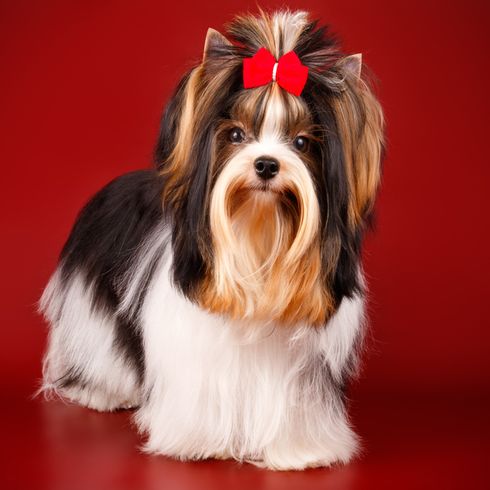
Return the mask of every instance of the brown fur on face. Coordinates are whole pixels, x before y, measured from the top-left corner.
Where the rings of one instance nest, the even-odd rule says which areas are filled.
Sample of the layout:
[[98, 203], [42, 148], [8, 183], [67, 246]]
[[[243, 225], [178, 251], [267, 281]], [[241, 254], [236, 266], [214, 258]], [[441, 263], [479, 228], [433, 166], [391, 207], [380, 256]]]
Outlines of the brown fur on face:
[[[213, 243], [213, 266], [209, 270], [197, 299], [201, 306], [215, 313], [225, 313], [235, 318], [295, 324], [301, 322], [320, 325], [333, 311], [334, 301], [325, 287], [320, 252], [318, 206], [308, 166], [314, 164], [306, 154], [299, 154], [292, 149], [292, 142], [298, 134], [307, 135], [311, 127], [311, 119], [305, 105], [297, 98], [285, 93], [274, 84], [254, 91], [248, 91], [240, 95], [231, 111], [232, 119], [221, 124], [216, 133], [218, 140], [211, 197], [210, 224]], [[264, 184], [253, 174], [253, 160], [269, 147], [263, 142], [273, 138], [278, 152], [270, 155], [279, 159], [285, 177], [278, 183]], [[246, 135], [246, 140], [238, 145], [224, 141], [232, 127], [240, 127]], [[288, 171], [293, 172], [295, 177], [288, 177]]]
[[[292, 259], [288, 254], [297, 232], [299, 218], [298, 211], [291, 198], [284, 195], [274, 196], [247, 191], [242, 193], [238, 192], [232, 196], [229, 206], [230, 216], [235, 234], [234, 241], [239, 253], [233, 257], [240, 259], [242, 263], [234, 277], [226, 277], [222, 282], [216, 275], [215, 268], [203, 283], [201, 294], [198, 301], [201, 306], [215, 313], [227, 314], [237, 319], [248, 319], [256, 321], [275, 321], [284, 324], [295, 324], [303, 322], [313, 325], [321, 325], [334, 309], [333, 300], [323, 285], [319, 245], [317, 239], [307, 246], [303, 252]], [[235, 281], [238, 275], [241, 280]], [[218, 233], [216, 239], [221, 240]]]

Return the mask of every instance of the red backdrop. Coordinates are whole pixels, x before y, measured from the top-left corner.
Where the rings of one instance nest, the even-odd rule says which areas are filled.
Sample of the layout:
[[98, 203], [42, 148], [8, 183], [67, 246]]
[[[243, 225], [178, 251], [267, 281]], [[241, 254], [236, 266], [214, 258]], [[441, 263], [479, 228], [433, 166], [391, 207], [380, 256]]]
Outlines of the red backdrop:
[[[378, 205], [377, 231], [368, 238], [365, 250], [365, 266], [370, 286], [371, 342], [357, 396], [387, 396], [449, 394], [474, 397], [489, 388], [488, 344], [490, 340], [488, 313], [488, 187], [490, 171], [487, 153], [489, 105], [488, 31], [489, 3], [485, 1], [452, 1], [312, 0], [287, 2], [291, 8], [306, 8], [341, 34], [347, 52], [360, 52], [379, 80], [378, 92], [385, 110], [388, 128], [388, 148], [383, 186]], [[162, 108], [181, 74], [200, 57], [207, 26], [219, 28], [238, 11], [256, 10], [255, 1], [166, 2], [162, 1], [18, 1], [0, 3], [0, 130], [1, 192], [2, 329], [0, 377], [5, 392], [31, 392], [38, 377], [46, 330], [35, 312], [35, 303], [56, 263], [56, 258], [81, 205], [108, 180], [127, 171], [149, 165]], [[263, 7], [280, 6], [285, 2], [261, 1]]]

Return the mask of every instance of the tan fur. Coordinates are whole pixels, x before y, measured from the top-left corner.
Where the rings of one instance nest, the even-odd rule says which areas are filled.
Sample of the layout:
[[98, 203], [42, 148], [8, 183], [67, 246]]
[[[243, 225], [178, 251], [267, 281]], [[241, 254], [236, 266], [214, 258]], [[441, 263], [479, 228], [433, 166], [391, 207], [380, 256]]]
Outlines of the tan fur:
[[246, 29], [251, 43], [259, 47], [266, 47], [274, 56], [277, 59], [282, 55], [294, 49], [298, 39], [302, 32], [306, 28], [308, 21], [308, 14], [303, 11], [292, 12], [288, 10], [283, 10], [270, 14], [263, 10], [259, 9], [260, 14], [256, 17], [248, 15], [237, 16], [234, 21], [229, 27], [229, 31], [233, 34], [235, 26], [240, 26], [240, 29]]
[[[286, 325], [304, 322], [314, 325], [321, 325], [333, 310], [333, 301], [325, 286], [320, 253], [318, 224], [319, 220], [318, 203], [309, 173], [302, 160], [288, 152], [283, 155], [279, 188], [274, 191], [261, 191], [255, 188], [260, 185], [253, 173], [253, 159], [250, 155], [235, 163], [233, 148], [227, 148], [217, 155], [218, 162], [225, 160], [224, 164], [216, 164], [217, 180], [211, 193], [210, 224], [213, 241], [213, 256], [207, 276], [197, 297], [199, 304], [209, 311], [247, 320], [276, 321]], [[250, 140], [275, 137], [279, 143], [286, 138], [293, 139], [297, 131], [308, 127], [310, 123], [306, 108], [299, 98], [284, 93], [277, 85], [273, 84], [253, 91], [244, 92], [231, 112], [235, 122], [226, 125], [238, 125], [244, 129]], [[261, 131], [253, 135], [252, 120], [259, 113]]]
[[185, 170], [186, 164], [192, 143], [192, 136], [194, 127], [196, 104], [196, 98], [200, 81], [202, 68], [197, 66], [191, 73], [185, 88], [184, 102], [182, 106], [174, 147], [172, 152], [167, 160], [162, 167], [162, 175], [167, 178], [168, 185], [166, 186], [163, 198], [167, 201], [179, 198], [179, 196], [174, 194], [170, 197], [169, 192], [176, 192], [174, 184], [181, 176]]
[[[203, 285], [199, 301], [201, 306], [215, 313], [228, 314], [235, 318], [257, 321], [277, 321], [283, 324], [306, 322], [312, 325], [321, 325], [333, 310], [333, 302], [322, 282], [320, 252], [317, 234], [302, 236], [297, 234], [301, 218], [297, 210], [283, 209], [280, 196], [269, 193], [230, 192], [225, 208], [231, 215], [211, 217], [216, 257], [213, 272]], [[294, 242], [298, 255], [292, 255]], [[230, 228], [222, 226], [229, 219]], [[232, 268], [231, 274], [227, 271], [227, 267]]]
[[380, 181], [381, 173], [381, 157], [383, 145], [384, 120], [381, 107], [364, 80], [352, 78], [346, 80], [346, 88], [338, 98], [333, 101], [337, 122], [342, 140], [351, 193], [351, 200], [349, 210], [349, 218], [351, 226], [358, 226], [372, 209]]

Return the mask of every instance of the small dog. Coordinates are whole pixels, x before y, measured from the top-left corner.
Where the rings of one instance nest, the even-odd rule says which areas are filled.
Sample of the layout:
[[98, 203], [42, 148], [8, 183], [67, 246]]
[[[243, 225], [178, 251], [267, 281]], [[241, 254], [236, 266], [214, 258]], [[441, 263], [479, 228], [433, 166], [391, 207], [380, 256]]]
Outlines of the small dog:
[[363, 328], [365, 288], [360, 260], [361, 239], [370, 219], [380, 179], [384, 127], [382, 111], [361, 73], [361, 55], [343, 56], [333, 38], [304, 12], [282, 11], [237, 17], [228, 27], [228, 38], [209, 28], [202, 62], [183, 77], [164, 113], [156, 151], [156, 169], [122, 175], [97, 193], [81, 212], [62, 251], [59, 264], [40, 301], [40, 308], [51, 325], [41, 390], [100, 411], [137, 407], [134, 420], [147, 438], [144, 450], [181, 459], [232, 458], [279, 470], [324, 466], [351, 460], [358, 447], [358, 439], [350, 427], [345, 408], [344, 383], [355, 373]]

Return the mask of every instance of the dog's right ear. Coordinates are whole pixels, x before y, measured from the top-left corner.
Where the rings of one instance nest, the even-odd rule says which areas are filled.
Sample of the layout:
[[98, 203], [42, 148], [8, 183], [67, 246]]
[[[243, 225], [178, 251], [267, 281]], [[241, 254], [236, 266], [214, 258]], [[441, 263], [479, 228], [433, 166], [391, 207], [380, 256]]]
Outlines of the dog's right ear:
[[[196, 102], [195, 97], [200, 84], [199, 82], [202, 70], [202, 64], [191, 70], [181, 81], [167, 106], [161, 122], [161, 129], [154, 156], [157, 168], [167, 174], [173, 180], [184, 171], [189, 150], [192, 142], [191, 137], [193, 129], [193, 120]], [[203, 55], [203, 62], [212, 57], [222, 55], [223, 48], [227, 48], [232, 45], [222, 34], [209, 27], [206, 37]]]
[[231, 46], [232, 44], [227, 38], [213, 28], [208, 28], [204, 47], [203, 58], [203, 63], [214, 54], [220, 54], [220, 51], [224, 48]]

